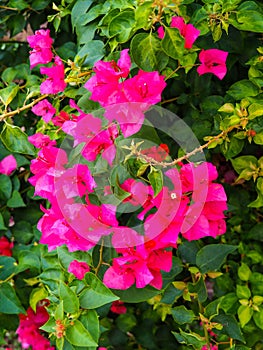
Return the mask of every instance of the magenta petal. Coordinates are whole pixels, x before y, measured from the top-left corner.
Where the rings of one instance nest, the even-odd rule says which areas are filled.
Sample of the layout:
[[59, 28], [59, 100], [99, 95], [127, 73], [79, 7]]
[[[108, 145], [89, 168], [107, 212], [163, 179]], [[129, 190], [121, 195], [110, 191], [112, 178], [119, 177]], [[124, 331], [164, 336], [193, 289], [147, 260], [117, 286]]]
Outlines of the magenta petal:
[[158, 35], [160, 39], [163, 39], [165, 34], [164, 29], [162, 26], [158, 28], [157, 31]]
[[6, 156], [0, 163], [0, 173], [8, 176], [17, 168], [17, 164], [16, 160], [13, 155], [8, 155], [10, 156]]
[[109, 147], [104, 150], [102, 154], [102, 158], [104, 158], [109, 164], [111, 166], [115, 157], [116, 153], [116, 149], [115, 145], [110, 145]]
[[127, 289], [132, 286], [135, 280], [133, 273], [127, 273], [126, 270], [123, 271], [117, 268], [111, 267], [104, 273], [103, 283], [109, 288], [124, 290]]
[[227, 67], [222, 65], [220, 65], [213, 67], [210, 71], [211, 73], [215, 75], [221, 80], [223, 79], [227, 72]]
[[138, 266], [135, 271], [136, 277], [136, 287], [139, 288], [143, 288], [147, 285], [153, 280], [153, 276], [147, 266], [146, 263], [144, 263], [140, 265], [142, 266]]
[[180, 32], [181, 35], [184, 36], [185, 28], [186, 25], [183, 17], [172, 17], [171, 26], [173, 28], [177, 28]]
[[201, 32], [197, 29], [191, 24], [187, 24], [186, 28], [185, 39], [185, 48], [189, 49], [192, 48], [193, 44], [199, 35], [200, 33]]

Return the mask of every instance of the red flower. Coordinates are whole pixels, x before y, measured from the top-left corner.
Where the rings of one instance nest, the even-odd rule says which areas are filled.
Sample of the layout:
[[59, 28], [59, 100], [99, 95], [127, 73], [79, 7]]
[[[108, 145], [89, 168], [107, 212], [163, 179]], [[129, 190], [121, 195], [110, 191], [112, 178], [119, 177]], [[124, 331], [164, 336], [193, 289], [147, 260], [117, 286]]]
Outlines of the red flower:
[[4, 236], [0, 238], [0, 256], [12, 256], [12, 250], [11, 250], [13, 247], [13, 243], [8, 241], [8, 239]]
[[125, 307], [124, 302], [120, 301], [121, 300], [117, 300], [113, 302], [111, 307], [110, 309], [113, 313], [120, 314], [125, 314], [127, 312], [127, 308]]

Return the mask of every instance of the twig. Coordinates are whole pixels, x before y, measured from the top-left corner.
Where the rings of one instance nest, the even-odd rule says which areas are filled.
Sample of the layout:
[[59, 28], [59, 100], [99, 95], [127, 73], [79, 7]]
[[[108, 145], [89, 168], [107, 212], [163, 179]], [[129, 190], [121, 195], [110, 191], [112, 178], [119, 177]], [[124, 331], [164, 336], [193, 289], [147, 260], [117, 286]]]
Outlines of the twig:
[[39, 98], [28, 104], [22, 107], [10, 112], [5, 113], [0, 116], [0, 121], [2, 121], [7, 118], [19, 113], [23, 111], [32, 107], [40, 101], [48, 97], [48, 94], [46, 94], [39, 97]]
[[134, 155], [140, 159], [144, 160], [149, 163], [153, 165], [160, 166], [164, 168], [175, 165], [182, 162], [183, 161], [188, 159], [192, 156], [200, 152], [206, 148], [211, 144], [216, 141], [222, 138], [223, 138], [234, 129], [238, 129], [240, 126], [239, 124], [230, 127], [214, 137], [211, 138], [208, 142], [203, 145], [196, 148], [192, 151], [188, 153], [187, 153], [183, 156], [176, 159], [170, 162], [160, 162], [151, 157], [148, 156], [141, 153], [141, 151], [137, 149], [137, 147], [133, 145], [129, 148], [131, 152], [131, 155]]

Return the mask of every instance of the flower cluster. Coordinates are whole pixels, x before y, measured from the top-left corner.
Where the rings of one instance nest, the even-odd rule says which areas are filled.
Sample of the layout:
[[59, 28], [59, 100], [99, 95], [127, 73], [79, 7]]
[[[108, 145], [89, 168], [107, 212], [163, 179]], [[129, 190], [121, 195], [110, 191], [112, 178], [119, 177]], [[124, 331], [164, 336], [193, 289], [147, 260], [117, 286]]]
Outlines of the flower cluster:
[[[162, 271], [169, 272], [172, 266], [172, 249], [176, 248], [179, 234], [189, 241], [209, 236], [215, 237], [225, 232], [224, 212], [226, 208], [226, 196], [222, 186], [213, 182], [217, 177], [217, 170], [212, 164], [203, 163], [196, 166], [192, 163], [182, 164], [177, 168], [172, 168], [164, 173], [165, 184], [156, 196], [152, 187], [142, 179], [135, 179], [128, 176], [118, 184], [120, 190], [127, 194], [119, 204], [110, 204], [112, 196], [110, 180], [105, 187], [103, 196], [98, 196], [100, 177], [96, 178], [91, 170], [98, 159], [104, 159], [110, 168], [117, 163], [116, 158], [117, 140], [120, 136], [126, 138], [139, 131], [145, 118], [145, 112], [153, 105], [160, 102], [162, 92], [166, 85], [164, 78], [157, 72], [147, 72], [140, 70], [134, 76], [130, 77], [131, 62], [127, 48], [120, 53], [119, 61], [98, 61], [94, 67], [94, 74], [84, 85], [91, 93], [91, 99], [100, 103], [104, 108], [104, 116], [99, 117], [83, 112], [72, 99], [66, 112], [62, 110], [55, 118], [56, 109], [45, 99], [33, 107], [33, 112], [43, 117], [44, 121], [53, 123], [72, 139], [73, 147], [78, 147], [80, 157], [76, 164], [69, 163], [70, 156], [47, 136], [38, 133], [30, 137], [29, 141], [39, 149], [38, 156], [31, 163], [32, 177], [28, 180], [35, 188], [35, 194], [49, 200], [51, 206], [47, 209], [42, 207], [44, 214], [37, 225], [42, 234], [40, 242], [48, 245], [50, 251], [65, 243], [70, 251], [81, 250], [86, 251], [98, 244], [102, 238], [108, 236], [118, 255], [112, 259], [112, 264], [104, 274], [103, 282], [109, 287], [115, 289], [126, 289], [135, 284], [138, 289], [150, 285], [158, 289], [162, 288]], [[42, 91], [51, 94], [61, 91], [64, 80], [62, 78], [63, 66], [59, 58], [55, 56], [55, 65], [51, 67], [41, 67], [40, 72], [50, 77], [42, 84]], [[119, 219], [123, 204], [134, 207], [139, 227], [131, 227]], [[143, 150], [142, 155], [162, 161], [169, 155], [169, 149], [165, 144]], [[81, 280], [90, 267], [84, 262], [72, 261], [68, 270]], [[187, 39], [187, 47], [192, 34], [199, 35], [190, 25], [174, 20], [174, 24]]]
[[[220, 79], [223, 79], [227, 72], [226, 61], [228, 54], [229, 53], [222, 50], [216, 49], [210, 49], [206, 50], [202, 49], [199, 55], [199, 59], [201, 64], [197, 69], [198, 74], [201, 75], [208, 73], [211, 73], [215, 75]], [[179, 16], [177, 17], [172, 17], [171, 23], [171, 27], [179, 30], [180, 35], [184, 38], [185, 42], [185, 48], [190, 50], [201, 32], [191, 24], [186, 24], [184, 18]], [[165, 32], [162, 26], [157, 29], [159, 38], [163, 39], [165, 35]]]
[[42, 335], [39, 328], [45, 324], [49, 320], [49, 315], [45, 308], [48, 302], [44, 300], [38, 304], [36, 308], [36, 313], [30, 306], [27, 310], [26, 314], [20, 314], [19, 317], [20, 322], [17, 331], [16, 331], [18, 335], [18, 339], [21, 343], [23, 349], [31, 348], [33, 350], [55, 350], [54, 346], [50, 346], [50, 342]]
[[41, 74], [47, 75], [48, 77], [40, 86], [40, 90], [41, 94], [56, 94], [65, 90], [66, 86], [64, 70], [64, 66], [62, 61], [59, 56], [54, 56], [52, 50], [52, 46], [53, 40], [50, 36], [50, 30], [39, 29], [34, 35], [26, 37], [31, 48], [33, 49], [30, 53], [30, 65], [31, 69], [40, 64], [46, 64], [51, 62], [54, 57], [54, 64], [50, 67], [41, 67], [40, 70]]

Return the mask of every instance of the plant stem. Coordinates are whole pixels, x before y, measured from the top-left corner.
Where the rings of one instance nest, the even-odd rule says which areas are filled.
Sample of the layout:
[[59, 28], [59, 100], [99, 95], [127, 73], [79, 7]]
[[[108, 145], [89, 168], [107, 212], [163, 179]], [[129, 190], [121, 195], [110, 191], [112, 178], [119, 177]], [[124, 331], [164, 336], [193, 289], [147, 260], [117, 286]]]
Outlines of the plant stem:
[[97, 267], [95, 269], [95, 275], [97, 275], [100, 268], [103, 263], [103, 252], [104, 244], [104, 240], [102, 237], [101, 244], [99, 252], [99, 261]]
[[7, 118], [19, 113], [23, 111], [32, 107], [40, 101], [48, 97], [48, 94], [46, 94], [39, 97], [39, 98], [24, 106], [13, 111], [5, 113], [0, 116], [0, 121], [2, 121]]
[[142, 152], [135, 147], [134, 146], [131, 150], [131, 154], [136, 156], [140, 159], [144, 160], [152, 165], [160, 166], [164, 168], [171, 166], [174, 166], [179, 163], [190, 158], [192, 156], [202, 151], [208, 147], [209, 145], [218, 140], [225, 137], [226, 135], [232, 131], [232, 130], [237, 129], [241, 126], [239, 124], [230, 127], [226, 130], [223, 131], [219, 134], [211, 138], [208, 142], [203, 145], [196, 148], [192, 151], [188, 153], [187, 153], [183, 156], [176, 159], [170, 162], [160, 162], [151, 157], [148, 156], [141, 153]]

